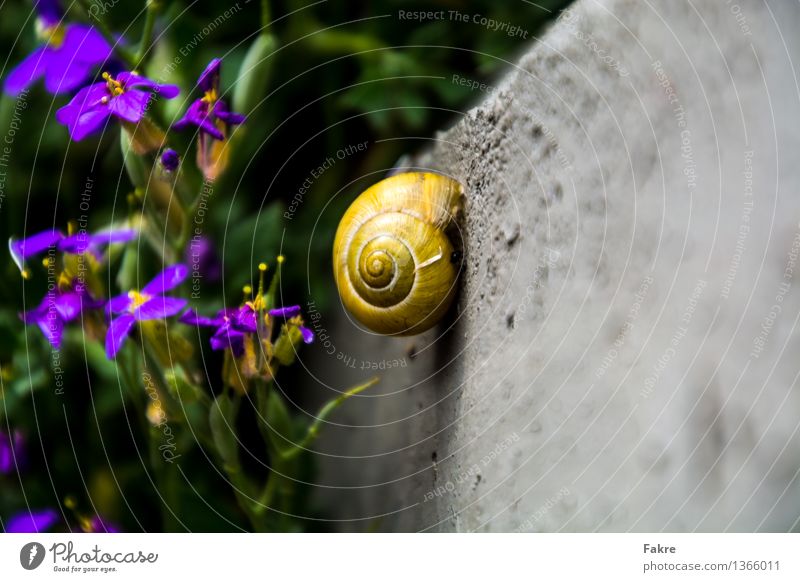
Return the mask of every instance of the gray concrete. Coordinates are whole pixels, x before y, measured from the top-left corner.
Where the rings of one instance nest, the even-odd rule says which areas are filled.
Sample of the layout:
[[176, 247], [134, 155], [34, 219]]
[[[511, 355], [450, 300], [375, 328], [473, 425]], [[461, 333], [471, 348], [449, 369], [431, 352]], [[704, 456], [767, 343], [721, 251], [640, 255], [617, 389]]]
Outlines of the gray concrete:
[[465, 269], [457, 312], [442, 328], [409, 341], [363, 334], [340, 313], [322, 314], [335, 354], [312, 363], [312, 369], [334, 378], [337, 389], [368, 375], [361, 363], [398, 359], [408, 365], [383, 372], [383, 383], [370, 396], [342, 409], [319, 446], [318, 495], [338, 507], [336, 528], [345, 530], [520, 531], [736, 531], [800, 529], [800, 414], [798, 309], [800, 305], [800, 265], [791, 268], [792, 244], [800, 245], [800, 94], [794, 61], [800, 53], [800, 6], [793, 2], [603, 0], [579, 2], [522, 56], [496, 91], [442, 135], [422, 163], [456, 177], [467, 186]]

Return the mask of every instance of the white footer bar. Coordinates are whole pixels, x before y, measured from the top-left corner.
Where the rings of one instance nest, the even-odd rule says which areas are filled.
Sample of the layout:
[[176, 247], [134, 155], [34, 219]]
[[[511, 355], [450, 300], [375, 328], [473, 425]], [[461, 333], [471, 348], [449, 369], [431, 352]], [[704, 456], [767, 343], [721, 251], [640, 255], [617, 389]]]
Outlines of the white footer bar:
[[[800, 534], [288, 534], [6, 534], [0, 536], [0, 580], [165, 580], [171, 575], [212, 581], [215, 576], [243, 576], [257, 580], [374, 582], [432, 580], [498, 582], [509, 580], [553, 581], [562, 580], [704, 580], [800, 581]], [[243, 579], [226, 578], [223, 582]]]

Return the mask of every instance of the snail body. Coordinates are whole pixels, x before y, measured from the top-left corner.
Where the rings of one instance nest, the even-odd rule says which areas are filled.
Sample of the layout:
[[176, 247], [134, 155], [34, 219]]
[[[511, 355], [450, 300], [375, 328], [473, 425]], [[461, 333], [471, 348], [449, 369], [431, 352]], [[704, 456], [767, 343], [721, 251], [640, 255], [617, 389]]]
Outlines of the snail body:
[[390, 335], [413, 335], [423, 332], [437, 323], [448, 310], [455, 295], [458, 266], [451, 259], [455, 250], [450, 235], [451, 227], [462, 203], [463, 189], [460, 183], [443, 175], [427, 172], [406, 172], [387, 178], [367, 189], [354, 201], [343, 216], [336, 233], [333, 250], [334, 276], [343, 304], [361, 323], [374, 332]]

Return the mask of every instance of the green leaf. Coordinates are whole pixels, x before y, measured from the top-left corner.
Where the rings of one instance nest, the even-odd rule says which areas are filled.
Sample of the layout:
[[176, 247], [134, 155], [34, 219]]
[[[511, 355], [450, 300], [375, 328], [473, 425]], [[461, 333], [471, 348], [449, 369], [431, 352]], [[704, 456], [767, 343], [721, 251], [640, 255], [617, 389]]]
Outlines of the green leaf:
[[117, 286], [126, 292], [129, 290], [137, 288], [137, 278], [140, 256], [140, 252], [137, 245], [130, 244], [126, 246], [117, 276]]
[[239, 471], [241, 467], [238, 452], [238, 440], [235, 429], [235, 422], [239, 407], [239, 399], [231, 398], [227, 393], [222, 393], [216, 398], [209, 411], [209, 422], [214, 443], [218, 453], [223, 461], [225, 470], [230, 473]]
[[277, 39], [271, 34], [265, 33], [257, 36], [250, 46], [239, 70], [239, 76], [233, 92], [233, 111], [249, 116], [263, 99], [267, 91], [275, 58], [274, 54], [278, 45]]
[[149, 178], [150, 170], [143, 157], [133, 152], [132, 148], [131, 139], [127, 132], [120, 130], [120, 145], [123, 156], [125, 168], [132, 183], [137, 187], [145, 189]]
[[178, 368], [173, 368], [165, 372], [165, 379], [168, 390], [175, 399], [186, 404], [194, 402], [198, 400], [202, 393], [202, 389], [189, 381], [182, 369]]
[[288, 409], [284, 400], [271, 384], [267, 385], [259, 384], [256, 393], [257, 406], [260, 417], [259, 422], [259, 428], [271, 452], [279, 452], [288, 447], [294, 442], [291, 417]]

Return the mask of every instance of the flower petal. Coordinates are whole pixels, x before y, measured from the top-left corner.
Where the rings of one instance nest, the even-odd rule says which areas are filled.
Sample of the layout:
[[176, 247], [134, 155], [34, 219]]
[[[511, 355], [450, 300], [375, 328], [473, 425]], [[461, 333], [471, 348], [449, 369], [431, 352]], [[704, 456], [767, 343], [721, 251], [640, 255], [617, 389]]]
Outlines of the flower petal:
[[239, 309], [234, 318], [236, 328], [242, 331], [252, 333], [257, 332], [257, 314], [251, 306], [246, 304]]
[[0, 474], [9, 474], [14, 471], [18, 471], [26, 466], [26, 440], [22, 432], [18, 430], [9, 431], [5, 429], [0, 432]]
[[60, 108], [56, 113], [57, 122], [67, 125], [74, 124], [81, 114], [101, 106], [103, 98], [108, 96], [108, 92], [106, 83], [95, 83], [82, 89], [72, 98], [68, 104]]
[[209, 115], [208, 106], [207, 102], [202, 99], [196, 99], [190, 106], [183, 117], [173, 125], [173, 129], [180, 131], [190, 126], [196, 126], [202, 131], [210, 135], [215, 139], [220, 140], [224, 139], [223, 133], [214, 125], [213, 120]]
[[246, 116], [239, 114], [231, 112], [226, 112], [223, 114], [217, 115], [218, 118], [223, 121], [229, 125], [240, 125], [246, 121]]
[[48, 47], [39, 47], [14, 67], [6, 78], [4, 86], [4, 91], [11, 96], [16, 96], [22, 91], [41, 77], [45, 72], [50, 59], [53, 58], [53, 51]]
[[204, 92], [212, 89], [216, 89], [219, 85], [220, 70], [222, 61], [218, 58], [214, 58], [209, 63], [198, 79], [197, 85]]
[[161, 295], [157, 295], [145, 303], [137, 309], [135, 314], [137, 319], [144, 320], [160, 319], [174, 315], [184, 309], [188, 301], [182, 298], [175, 298]]
[[34, 7], [38, 15], [47, 26], [51, 26], [58, 23], [61, 20], [63, 13], [57, 0], [36, 0]]
[[7, 436], [5, 432], [0, 432], [0, 474], [9, 474], [14, 465], [14, 454], [11, 441]]
[[168, 84], [158, 84], [154, 89], [154, 93], [158, 96], [167, 99], [172, 99], [178, 96], [180, 92], [180, 88], [176, 85]]
[[201, 132], [203, 132], [207, 134], [216, 140], [221, 141], [225, 139], [225, 136], [208, 117], [199, 123], [198, 126]]
[[103, 299], [96, 299], [91, 296], [85, 292], [79, 292], [82, 302], [82, 308], [87, 309], [97, 309], [103, 307], [106, 303]]
[[64, 42], [62, 46], [69, 46], [72, 50], [75, 61], [93, 65], [101, 64], [110, 59], [112, 55], [112, 49], [99, 31], [95, 27], [74, 23], [66, 26]]
[[136, 238], [138, 233], [134, 230], [126, 229], [125, 230], [107, 231], [91, 235], [84, 232], [69, 236], [65, 238], [58, 243], [58, 249], [63, 252], [75, 254], [80, 254], [85, 252], [92, 247], [96, 247], [114, 243], [118, 243], [127, 242]]
[[109, 299], [106, 305], [106, 310], [109, 315], [121, 313], [127, 311], [131, 303], [131, 299], [128, 294], [121, 294]]
[[58, 243], [65, 236], [59, 231], [54, 229], [40, 232], [24, 239], [17, 241], [9, 240], [9, 248], [12, 258], [19, 268], [22, 270], [24, 261], [31, 256], [39, 254]]
[[294, 305], [292, 306], [282, 307], [269, 310], [269, 315], [273, 317], [283, 317], [288, 318], [293, 317], [301, 313], [301, 309], [300, 305]]
[[67, 105], [59, 109], [56, 113], [57, 121], [68, 127], [73, 140], [78, 141], [101, 128], [110, 113], [106, 102], [109, 97], [106, 83], [96, 83], [80, 90]]
[[218, 351], [230, 348], [236, 357], [241, 356], [244, 351], [244, 333], [239, 331], [234, 330], [227, 326], [225, 326], [212, 336], [210, 340], [210, 344], [213, 350]]
[[313, 342], [315, 337], [314, 332], [310, 329], [302, 325], [298, 327], [302, 335], [304, 343], [309, 344]]
[[151, 95], [147, 92], [136, 90], [129, 90], [111, 99], [108, 103], [108, 108], [111, 113], [124, 120], [133, 123], [138, 123], [143, 117], [148, 105]]
[[99, 232], [91, 236], [91, 244], [103, 245], [128, 242], [137, 238], [138, 235], [138, 231], [131, 229], [122, 229], [118, 230], [111, 230], [103, 232]]
[[180, 316], [178, 320], [181, 323], [188, 325], [192, 325], [210, 327], [215, 327], [221, 325], [223, 321], [219, 316], [212, 318], [201, 316], [193, 309], [189, 309]]
[[60, 348], [64, 324], [55, 306], [55, 298], [51, 293], [47, 293], [37, 307], [24, 313], [19, 314], [20, 318], [27, 325], [37, 325], [40, 329], [47, 340], [56, 349]]
[[77, 142], [90, 135], [95, 133], [103, 127], [109, 116], [109, 112], [108, 108], [104, 107], [103, 108], [81, 114], [69, 128], [71, 138]]
[[63, 334], [64, 324], [55, 309], [49, 309], [46, 317], [36, 322], [43, 334], [53, 348], [60, 349]]
[[165, 269], [155, 277], [142, 289], [142, 293], [150, 295], [158, 294], [162, 294], [178, 286], [185, 280], [189, 273], [189, 269], [186, 265], [178, 263]]
[[218, 100], [214, 105], [213, 116], [221, 120], [229, 125], [238, 125], [246, 121], [246, 116], [229, 111], [226, 103], [222, 100]]
[[45, 75], [45, 87], [47, 91], [53, 94], [59, 94], [71, 92], [82, 84], [90, 75], [94, 65], [72, 60], [65, 66], [55, 62], [48, 63]]
[[6, 522], [5, 527], [6, 533], [37, 533], [44, 532], [55, 524], [59, 518], [59, 514], [55, 509], [47, 509], [21, 512], [14, 515]]
[[74, 319], [80, 314], [82, 306], [82, 301], [81, 296], [74, 292], [68, 292], [57, 295], [54, 299], [54, 307], [63, 321], [68, 322]]
[[65, 27], [64, 38], [59, 48], [54, 49], [54, 57], [48, 62], [45, 77], [45, 87], [52, 93], [70, 92], [79, 87], [90, 75], [95, 66], [104, 62], [110, 58], [111, 49], [100, 33], [96, 31], [93, 27], [79, 24], [70, 24]]
[[109, 359], [114, 359], [130, 333], [135, 321], [133, 314], [124, 314], [113, 320], [109, 326], [106, 338], [106, 354]]
[[91, 237], [88, 233], [80, 232], [78, 234], [67, 236], [58, 243], [57, 247], [59, 251], [74, 254], [80, 254], [86, 251], [89, 246]]
[[169, 99], [176, 97], [180, 93], [180, 89], [177, 85], [164, 84], [160, 84], [145, 77], [129, 72], [122, 72], [117, 76], [117, 80], [124, 85], [127, 90], [139, 88], [151, 89], [157, 95]]
[[48, 311], [48, 298], [46, 294], [45, 296], [37, 307], [28, 311], [19, 314], [20, 319], [27, 325], [37, 324], [40, 319], [45, 318]]

